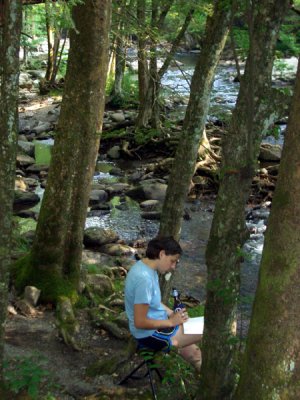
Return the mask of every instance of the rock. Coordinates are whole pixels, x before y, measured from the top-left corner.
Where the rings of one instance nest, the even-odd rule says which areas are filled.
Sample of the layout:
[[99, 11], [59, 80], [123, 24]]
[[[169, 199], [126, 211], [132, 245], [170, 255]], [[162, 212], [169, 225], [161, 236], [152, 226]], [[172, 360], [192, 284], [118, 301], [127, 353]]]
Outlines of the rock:
[[16, 176], [15, 181], [15, 190], [25, 191], [27, 190], [27, 186], [23, 178], [23, 177]]
[[14, 212], [26, 209], [31, 208], [37, 204], [40, 200], [39, 196], [37, 194], [29, 192], [25, 192], [18, 190], [16, 190], [13, 204], [13, 208]]
[[103, 203], [107, 201], [108, 197], [108, 195], [106, 191], [102, 190], [97, 190], [97, 189], [91, 191], [89, 201], [89, 205], [94, 205], [99, 203]]
[[280, 145], [274, 145], [266, 143], [264, 143], [260, 146], [260, 150], [259, 159], [265, 161], [280, 161], [281, 158], [282, 148]]
[[151, 211], [151, 210], [155, 210], [162, 204], [157, 200], [147, 200], [141, 203], [140, 202], [140, 207], [143, 209]]
[[107, 275], [103, 274], [87, 274], [86, 279], [86, 283], [89, 287], [89, 291], [92, 291], [94, 295], [95, 294], [96, 294], [101, 297], [111, 294], [114, 290], [113, 284], [112, 281]]
[[31, 286], [26, 286], [24, 292], [24, 297], [25, 301], [26, 301], [33, 306], [36, 306], [37, 303], [41, 293], [41, 291], [35, 287]]
[[125, 121], [125, 117], [123, 113], [124, 112], [120, 112], [116, 113], [112, 113], [110, 117], [112, 121], [117, 122], [121, 122]]
[[106, 188], [106, 189], [110, 196], [112, 196], [123, 193], [124, 191], [129, 189], [130, 187], [130, 185], [126, 183], [114, 183], [112, 184]]
[[18, 149], [25, 153], [26, 154], [31, 157], [34, 157], [34, 153], [35, 145], [31, 142], [26, 141], [22, 140], [19, 140], [18, 143]]
[[98, 227], [90, 227], [92, 228], [87, 228], [84, 232], [84, 245], [89, 248], [93, 248], [104, 245], [108, 243], [112, 243], [118, 241], [119, 237], [115, 231]]
[[22, 88], [31, 89], [33, 85], [33, 83], [32, 79], [31, 79], [29, 74], [24, 72], [21, 72], [19, 76], [19, 87]]
[[37, 314], [37, 310], [29, 303], [24, 299], [23, 299], [16, 301], [16, 307], [21, 313], [22, 314], [26, 316], [34, 316]]
[[127, 245], [120, 244], [116, 243], [110, 243], [100, 247], [99, 251], [103, 253], [108, 254], [112, 256], [124, 256], [131, 255], [135, 253], [135, 249]]
[[120, 146], [116, 145], [117, 146], [114, 146], [107, 151], [107, 155], [112, 159], [119, 159], [120, 157]]
[[35, 159], [28, 155], [18, 154], [16, 158], [16, 162], [17, 166], [22, 167], [27, 167], [33, 164], [35, 164]]
[[159, 181], [151, 180], [145, 180], [140, 183], [137, 187], [126, 192], [126, 195], [133, 198], [133, 199], [140, 200], [157, 200], [162, 201], [164, 200], [167, 188], [167, 184], [158, 182]]
[[41, 122], [31, 130], [37, 134], [41, 134], [42, 132], [46, 132], [51, 130], [52, 128], [52, 124], [49, 122]]
[[48, 171], [49, 169], [49, 165], [43, 164], [36, 164], [29, 166], [26, 170], [27, 172], [34, 173], [34, 174], [37, 173], [37, 174], [41, 172], [42, 171]]
[[146, 211], [141, 213], [141, 217], [144, 219], [155, 220], [160, 220], [161, 214], [161, 212], [155, 211]]

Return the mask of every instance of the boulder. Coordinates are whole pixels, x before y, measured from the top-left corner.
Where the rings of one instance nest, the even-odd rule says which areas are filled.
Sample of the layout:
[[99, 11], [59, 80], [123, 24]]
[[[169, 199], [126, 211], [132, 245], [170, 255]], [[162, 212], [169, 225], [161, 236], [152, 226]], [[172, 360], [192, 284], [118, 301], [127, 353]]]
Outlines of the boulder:
[[84, 245], [88, 248], [93, 248], [105, 245], [105, 244], [110, 243], [116, 242], [119, 238], [117, 233], [112, 230], [98, 227], [89, 227], [91, 228], [87, 228], [84, 232], [84, 241], [83, 239]]
[[112, 159], [119, 159], [120, 157], [120, 146], [116, 145], [117, 146], [114, 146], [107, 151], [107, 156], [111, 158]]
[[36, 288], [37, 287], [30, 286], [26, 286], [24, 292], [24, 297], [25, 301], [26, 301], [33, 306], [37, 306], [36, 305], [39, 299], [41, 292], [42, 291]]
[[264, 143], [260, 146], [260, 150], [259, 159], [263, 161], [270, 161], [275, 162], [280, 161], [281, 158], [282, 148], [280, 145], [274, 145], [266, 143]]
[[104, 245], [99, 248], [99, 251], [106, 254], [113, 256], [126, 256], [134, 254], [137, 251], [131, 247], [127, 245], [115, 243], [111, 243]]
[[40, 199], [38, 195], [34, 193], [30, 192], [24, 192], [19, 190], [15, 190], [15, 195], [13, 204], [13, 208], [14, 212], [22, 210], [31, 208], [37, 204], [39, 203]]
[[107, 191], [101, 190], [96, 189], [91, 191], [89, 201], [89, 205], [94, 205], [99, 203], [103, 203], [107, 201], [108, 197]]
[[112, 121], [117, 122], [121, 122], [125, 121], [125, 116], [123, 112], [118, 112], [116, 113], [112, 113], [110, 117]]
[[22, 140], [19, 140], [18, 143], [18, 150], [22, 151], [22, 152], [31, 157], [34, 157], [34, 151], [35, 147], [34, 143]]
[[35, 159], [28, 155], [18, 154], [16, 158], [16, 162], [17, 166], [22, 167], [27, 167], [33, 164], [35, 164]]
[[151, 211], [156, 210], [159, 206], [160, 208], [161, 203], [157, 200], [147, 200], [145, 201], [140, 203], [140, 206], [142, 209]]
[[101, 297], [104, 296], [108, 295], [112, 293], [114, 289], [112, 281], [107, 275], [103, 274], [87, 274], [86, 279], [86, 284], [88, 285], [89, 289], [89, 290]]
[[161, 214], [159, 211], [146, 211], [141, 213], [141, 217], [144, 219], [155, 220], [160, 220]]
[[157, 200], [162, 201], [164, 200], [167, 188], [167, 184], [151, 179], [143, 181], [136, 187], [126, 192], [126, 195], [136, 200]]

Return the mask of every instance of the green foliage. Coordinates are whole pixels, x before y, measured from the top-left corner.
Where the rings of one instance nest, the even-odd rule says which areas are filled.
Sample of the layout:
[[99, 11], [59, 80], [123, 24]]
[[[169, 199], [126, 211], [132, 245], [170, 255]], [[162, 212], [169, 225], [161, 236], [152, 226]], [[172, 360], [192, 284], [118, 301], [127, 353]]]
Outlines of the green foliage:
[[[122, 91], [123, 91], [121, 96], [116, 96], [111, 99], [110, 104], [115, 107], [129, 107], [133, 104], [138, 104], [138, 82], [136, 78], [136, 74], [126, 70], [123, 78], [122, 85]], [[109, 75], [106, 84], [106, 94], [108, 95], [113, 91], [114, 77], [111, 75]]]
[[205, 306], [200, 304], [194, 307], [188, 308], [188, 313], [189, 317], [196, 317], [203, 316], [204, 314], [204, 312]]
[[19, 357], [9, 361], [5, 361], [3, 366], [4, 368], [4, 379], [5, 383], [10, 391], [17, 394], [25, 389], [28, 394], [33, 400], [42, 398], [39, 395], [39, 390], [42, 384], [45, 386], [46, 380], [49, 376], [49, 372], [44, 368], [44, 361], [40, 356], [35, 355], [27, 358]]
[[140, 130], [136, 130], [135, 136], [135, 140], [136, 144], [141, 145], [142, 145], [146, 143], [152, 139], [159, 138], [161, 134], [161, 132], [155, 129], [138, 129]]

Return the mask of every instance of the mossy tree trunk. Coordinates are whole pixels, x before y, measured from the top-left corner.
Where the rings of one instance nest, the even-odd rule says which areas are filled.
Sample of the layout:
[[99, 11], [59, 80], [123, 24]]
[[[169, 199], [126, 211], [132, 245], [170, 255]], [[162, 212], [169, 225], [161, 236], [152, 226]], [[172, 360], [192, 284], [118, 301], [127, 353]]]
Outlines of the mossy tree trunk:
[[[172, 170], [169, 178], [167, 191], [163, 207], [159, 233], [162, 235], [171, 235], [179, 239], [184, 207], [184, 202], [188, 193], [189, 187], [194, 171], [199, 147], [199, 143], [202, 137], [208, 110], [211, 90], [217, 65], [227, 37], [229, 24], [231, 15], [231, 6], [224, 8], [224, 1], [220, 0], [215, 3], [213, 15], [207, 19], [206, 27], [202, 50], [197, 61], [191, 84], [191, 93], [183, 125], [182, 135], [177, 149]], [[168, 300], [171, 284], [171, 279], [167, 281], [161, 278], [162, 296], [164, 301]]]
[[147, 56], [146, 45], [147, 32], [146, 31], [146, 0], [137, 0], [137, 18], [139, 26], [138, 27], [138, 71], [139, 101], [140, 105], [144, 103], [148, 85], [149, 75]]
[[[160, 127], [160, 109], [159, 98], [161, 86], [161, 80], [169, 67], [173, 59], [177, 49], [192, 19], [194, 12], [194, 8], [191, 8], [188, 12], [181, 28], [174, 39], [170, 50], [165, 58], [163, 65], [158, 71], [157, 66], [157, 45], [156, 41], [152, 39], [152, 42], [150, 48], [150, 61], [149, 78], [144, 82], [140, 79], [139, 83], [146, 86], [146, 90], [141, 89], [140, 104], [139, 113], [136, 124], [137, 128], [143, 128], [149, 125], [153, 128], [156, 129]], [[161, 29], [164, 21], [161, 17], [158, 18], [157, 10], [153, 8], [152, 11], [152, 23], [151, 27], [153, 31]], [[143, 66], [146, 62], [142, 58], [141, 66], [143, 73], [140, 77], [145, 77], [144, 72], [145, 70]]]
[[300, 208], [300, 67], [298, 63], [297, 80], [280, 164], [279, 175], [272, 203], [271, 213], [268, 222], [258, 284], [247, 342], [245, 361], [242, 369], [240, 381], [235, 399], [246, 400], [250, 399], [265, 400], [279, 399], [284, 400], [298, 400], [300, 396], [300, 343], [299, 339], [300, 323], [300, 297], [299, 293], [300, 281], [300, 226], [299, 222]]
[[42, 290], [42, 297], [46, 300], [55, 302], [61, 296], [76, 297], [79, 281], [83, 234], [90, 188], [100, 141], [104, 104], [108, 49], [108, 34], [110, 23], [111, 0], [88, 1], [73, 8], [73, 19], [77, 30], [72, 30], [70, 37], [70, 47], [64, 94], [59, 122], [57, 129], [48, 179], [39, 217], [35, 239], [31, 253], [26, 259], [19, 262], [23, 268], [19, 271], [17, 282], [20, 287], [28, 283], [35, 285]]
[[270, 90], [274, 52], [280, 26], [288, 7], [289, 0], [265, 0], [252, 4], [252, 17], [250, 27], [250, 47], [237, 101], [232, 120], [223, 150], [223, 162], [220, 173], [220, 185], [206, 255], [208, 274], [206, 307], [205, 308], [205, 325], [203, 341], [203, 360], [198, 397], [202, 400], [223, 399], [230, 398], [233, 387], [233, 378], [234, 342], [237, 302], [239, 291], [239, 273], [242, 254], [241, 249], [247, 237], [245, 221], [245, 206], [249, 195], [251, 182], [257, 167], [257, 159], [262, 136], [273, 119], [275, 113], [270, 116], [268, 112], [268, 94]]
[[2, 366], [3, 362], [4, 329], [7, 311], [7, 300], [9, 273], [9, 269], [11, 261], [12, 229], [12, 218], [14, 190], [15, 167], [18, 127], [18, 114], [17, 109], [18, 105], [19, 85], [19, 56], [20, 40], [22, 17], [22, 4], [20, 0], [6, 0], [2, 2], [1, 12], [0, 43], [1, 76], [0, 101], [0, 205], [0, 287], [0, 385], [2, 384], [3, 374]]

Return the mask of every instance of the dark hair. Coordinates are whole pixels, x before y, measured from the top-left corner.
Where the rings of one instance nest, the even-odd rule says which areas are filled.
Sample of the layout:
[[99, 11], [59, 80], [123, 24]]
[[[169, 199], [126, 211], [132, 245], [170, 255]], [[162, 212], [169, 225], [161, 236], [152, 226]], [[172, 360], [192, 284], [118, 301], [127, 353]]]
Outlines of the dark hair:
[[167, 256], [168, 255], [182, 254], [182, 249], [177, 241], [171, 236], [168, 237], [157, 237], [151, 240], [148, 244], [146, 252], [146, 257], [150, 259], [158, 259], [160, 251], [164, 250]]

